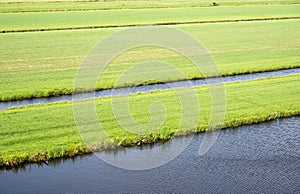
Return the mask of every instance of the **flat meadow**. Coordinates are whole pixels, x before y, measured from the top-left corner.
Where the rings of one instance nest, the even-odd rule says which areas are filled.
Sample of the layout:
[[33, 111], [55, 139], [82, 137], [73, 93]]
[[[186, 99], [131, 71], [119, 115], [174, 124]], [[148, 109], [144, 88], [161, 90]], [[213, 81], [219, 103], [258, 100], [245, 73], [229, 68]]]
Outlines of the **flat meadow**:
[[[212, 1], [206, 0], [200, 0], [202, 1], [194, 0], [187, 1], [175, 0], [166, 0], [162, 1], [156, 0], [148, 1], [150, 0], [135, 0], [131, 1], [113, 0], [108, 1], [102, 0], [97, 0], [93, 1], [83, 0], [76, 1], [70, 0], [60, 0], [56, 1], [42, 0], [28, 0], [16, 1], [14, 2], [10, 0], [0, 0], [1, 5], [0, 12], [4, 13], [21, 12], [37, 12], [60, 11], [76, 11], [99, 10], [124, 9], [132, 9], [155, 8], [174, 8], [197, 7], [208, 7]], [[218, 5], [225, 6], [233, 6], [256, 5], [270, 5], [299, 4], [299, 1], [295, 0], [242, 0], [244, 1], [236, 0], [223, 0], [220, 4], [218, 1]]]
[[[34, 97], [44, 97], [63, 94], [72, 94], [74, 79], [76, 75], [77, 69], [87, 52], [97, 43], [105, 37], [121, 29], [117, 29], [76, 30], [74, 31], [56, 31], [0, 34], [1, 41], [5, 46], [0, 48], [1, 54], [1, 67], [0, 100], [5, 101], [29, 98]], [[223, 76], [267, 71], [300, 67], [299, 58], [299, 47], [298, 38], [300, 23], [296, 20], [290, 20], [288, 21], [277, 21], [226, 23], [182, 25], [176, 26], [176, 28], [197, 38], [207, 49], [211, 53]], [[133, 49], [116, 58], [108, 67], [103, 74], [103, 80], [98, 83], [96, 88], [100, 90], [114, 87], [117, 78], [127, 69], [136, 63], [146, 60], [156, 59], [165, 62], [170, 63], [183, 72], [188, 79], [204, 78], [201, 74], [190, 61], [175, 53], [161, 48], [150, 47], [148, 48], [142, 48], [143, 55], [138, 52], [139, 48]], [[153, 83], [161, 81], [173, 81], [179, 79], [166, 73], [157, 80], [151, 80], [147, 83]]]
[[[211, 1], [181, 1], [177, 0], [153, 1], [142, 0], [138, 1], [74, 1], [24, 0], [20, 1], [0, 0], [0, 102], [72, 94], [74, 82], [79, 66], [86, 55], [95, 44], [114, 33], [130, 27], [139, 26], [157, 26], [162, 25], [177, 29], [194, 37], [208, 50], [218, 67], [221, 76], [227, 76], [280, 70], [300, 67], [300, 21], [299, 2], [294, 0], [225, 0], [215, 6], [210, 6]], [[168, 140], [174, 136], [207, 131], [211, 114], [211, 100], [209, 86], [195, 87], [197, 99], [201, 107], [198, 117], [199, 123], [195, 126], [185, 126], [183, 130], [178, 131], [181, 115], [179, 98], [171, 90], [129, 95], [131, 115], [140, 123], [146, 123], [159, 112], [149, 115], [149, 107], [154, 100], [163, 103], [168, 113], [162, 126], [156, 132], [140, 135], [130, 133], [120, 127], [115, 119], [111, 104], [112, 98], [121, 99], [126, 97], [109, 97], [95, 100], [97, 117], [104, 127], [108, 136], [106, 140], [93, 142], [92, 148], [84, 143], [76, 127], [74, 119], [72, 102], [65, 102], [37, 105], [0, 110], [0, 167], [13, 167], [23, 163], [43, 161], [64, 156], [69, 157], [93, 151], [122, 146], [129, 146]], [[222, 129], [261, 122], [283, 117], [300, 115], [300, 87], [300, 75], [294, 75], [249, 81], [222, 84], [226, 91], [226, 112]], [[155, 46], [147, 46], [140, 48], [132, 48], [114, 58], [109, 64], [95, 86], [97, 91], [117, 87], [142, 85], [190, 79], [203, 79], [204, 77], [188, 59], [171, 50]], [[120, 76], [137, 63], [154, 60], [171, 64], [183, 73], [183, 77], [160, 69], [144, 67], [141, 71], [146, 74], [156, 74], [157, 78], [149, 80], [138, 80], [128, 83], [115, 83]], [[184, 93], [184, 88], [177, 91]]]
[[144, 9], [112, 10], [72, 11], [64, 12], [37, 12], [15, 13], [3, 13], [0, 19], [1, 24], [0, 32], [12, 32], [53, 30], [68, 29], [77, 29], [94, 28], [131, 26], [172, 24], [193, 23], [200, 23], [228, 21], [243, 20], [273, 19], [280, 18], [297, 18], [297, 16], [300, 5], [274, 5], [254, 6], [243, 6], [205, 7], [179, 8], [168, 8], [164, 9], [160, 8]]

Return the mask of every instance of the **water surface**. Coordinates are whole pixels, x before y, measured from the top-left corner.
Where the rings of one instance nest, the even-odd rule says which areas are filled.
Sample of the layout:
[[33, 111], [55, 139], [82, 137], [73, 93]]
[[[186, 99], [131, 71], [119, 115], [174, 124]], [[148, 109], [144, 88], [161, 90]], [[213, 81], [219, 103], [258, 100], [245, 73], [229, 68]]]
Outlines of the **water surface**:
[[[94, 93], [89, 93], [77, 94], [73, 96], [76, 100], [82, 99], [95, 98], [102, 98], [110, 96], [125, 96], [130, 94], [143, 93], [147, 93], [159, 90], [166, 90], [172, 88], [172, 89], [181, 88], [187, 88], [191, 87], [207, 85], [207, 83], [220, 83], [239, 82], [237, 81], [243, 82], [257, 79], [274, 77], [291, 75], [296, 74], [300, 74], [300, 68], [296, 68], [292, 69], [283, 70], [267, 72], [249, 74], [230, 76], [226, 76], [221, 78], [213, 79], [214, 78], [204, 79], [192, 80], [171, 82], [166, 84], [164, 83], [148, 85], [133, 87], [128, 87], [112, 89], [97, 91]], [[73, 101], [72, 95], [62, 95], [58, 96], [43, 98], [38, 98], [26, 100], [22, 100], [5, 102], [0, 102], [0, 110], [7, 109], [13, 107], [26, 106], [36, 104], [45, 104], [57, 102], [68, 101]]]
[[[80, 193], [84, 192], [93, 193], [169, 193], [173, 192], [190, 193], [293, 193], [300, 193], [300, 117], [293, 117], [264, 123], [220, 131], [220, 135], [213, 147], [203, 156], [198, 155], [199, 144], [203, 138], [204, 134], [197, 135], [185, 151], [174, 160], [163, 166], [149, 170], [133, 171], [116, 168], [100, 160], [94, 155], [83, 156], [72, 159], [51, 161], [48, 165], [28, 165], [17, 171], [2, 171], [0, 175], [0, 193], [55, 193], [60, 192]], [[152, 149], [152, 146], [136, 147], [131, 149], [139, 149], [142, 153], [143, 149]], [[106, 152], [106, 154], [118, 155], [118, 152]], [[180, 138], [176, 138], [172, 143], [180, 142]], [[129, 154], [127, 160], [134, 161]]]

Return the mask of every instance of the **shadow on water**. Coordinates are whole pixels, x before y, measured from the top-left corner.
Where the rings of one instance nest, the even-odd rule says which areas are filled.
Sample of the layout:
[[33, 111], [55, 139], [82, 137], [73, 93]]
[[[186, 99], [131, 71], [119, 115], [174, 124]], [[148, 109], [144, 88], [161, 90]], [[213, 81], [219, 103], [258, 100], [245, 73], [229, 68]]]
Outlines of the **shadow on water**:
[[83, 155], [77, 155], [73, 157], [65, 157], [53, 159], [49, 161], [45, 161], [38, 163], [34, 163], [22, 164], [17, 166], [13, 168], [0, 168], [0, 174], [1, 174], [5, 171], [9, 171], [17, 174], [20, 173], [24, 173], [33, 169], [39, 169], [47, 167], [49, 167], [53, 168], [72, 163], [74, 163], [77, 161], [87, 157], [94, 155], [92, 154], [85, 154]]
[[[125, 96], [130, 94], [143, 93], [147, 93], [159, 90], [166, 90], [172, 88], [176, 89], [177, 88], [183, 88], [200, 86], [207, 85], [207, 80], [215, 78], [208, 78], [206, 81], [205, 79], [189, 80], [171, 82], [167, 84], [162, 83], [158, 84], [153, 84], [134, 87], [128, 87], [112, 89], [103, 90], [97, 91], [95, 93], [87, 93], [75, 94], [73, 97], [78, 100], [82, 99], [97, 98], [102, 98], [110, 96]], [[229, 76], [222, 77], [223, 83], [236, 82], [243, 82], [262, 78], [266, 78], [291, 75], [300, 73], [300, 68], [295, 68], [293, 69], [282, 70], [276, 71], [266, 72], [249, 74]], [[57, 102], [68, 101], [72, 101], [72, 95], [62, 95], [58, 96], [43, 98], [38, 98], [26, 100], [13, 101], [5, 102], [0, 102], [0, 110], [7, 109], [13, 107], [25, 106], [37, 104], [45, 104]]]
[[[47, 193], [60, 192], [80, 193], [84, 192], [93, 193], [150, 193], [171, 193], [175, 192], [192, 193], [275, 193], [300, 193], [300, 117], [291, 117], [253, 125], [244, 126], [232, 129], [222, 130], [215, 144], [204, 156], [198, 156], [199, 145], [205, 134], [195, 135], [189, 146], [176, 158], [167, 164], [154, 169], [139, 171], [131, 171], [115, 167], [102, 161], [94, 154], [77, 157], [73, 159], [51, 160], [48, 165], [27, 165], [18, 170], [1, 171], [0, 180], [1, 193], [33, 193], [42, 191]], [[124, 153], [130, 162], [136, 159], [131, 157], [130, 153], [122, 150], [102, 152], [114, 157]], [[130, 148], [143, 152], [161, 145], [168, 145], [163, 143]], [[170, 140], [173, 145], [181, 141], [183, 137]]]

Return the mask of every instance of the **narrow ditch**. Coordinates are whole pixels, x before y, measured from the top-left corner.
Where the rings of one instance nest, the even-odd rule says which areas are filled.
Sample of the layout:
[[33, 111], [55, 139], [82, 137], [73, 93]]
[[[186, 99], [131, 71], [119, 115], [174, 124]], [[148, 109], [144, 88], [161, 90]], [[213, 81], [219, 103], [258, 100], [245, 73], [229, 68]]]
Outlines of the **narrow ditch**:
[[[182, 81], [178, 81], [172, 82], [147, 85], [132, 87], [127, 87], [112, 89], [103, 90], [94, 92], [90, 92], [71, 95], [64, 95], [52, 97], [31, 99], [5, 102], [0, 102], [0, 110], [8, 109], [14, 107], [26, 106], [38, 104], [46, 104], [58, 102], [68, 101], [72, 101], [73, 99], [80, 100], [94, 98], [100, 98], [116, 96], [126, 96], [131, 94], [144, 93], [149, 93], [155, 91], [173, 89], [185, 88], [189, 88], [198, 86], [202, 86], [209, 85], [206, 83], [213, 83], [215, 78], [207, 78], [209, 79], [186, 80]], [[264, 78], [271, 78], [275, 77], [292, 75], [296, 74], [300, 74], [300, 68], [295, 68], [291, 69], [267, 72], [248, 74], [230, 76], [220, 77], [222, 83], [240, 82], [244, 82]]]

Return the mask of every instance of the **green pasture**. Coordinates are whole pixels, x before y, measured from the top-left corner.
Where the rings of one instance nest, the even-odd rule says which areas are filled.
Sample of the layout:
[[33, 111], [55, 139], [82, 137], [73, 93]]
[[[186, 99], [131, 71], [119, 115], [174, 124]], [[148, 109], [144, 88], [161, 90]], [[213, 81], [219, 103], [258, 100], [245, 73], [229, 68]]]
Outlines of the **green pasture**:
[[[94, 1], [52, 0], [0, 0], [0, 101], [7, 101], [40, 97], [46, 97], [72, 93], [74, 81], [78, 68], [85, 56], [94, 45], [111, 34], [130, 26], [153, 25], [168, 25], [195, 37], [210, 53], [217, 65], [222, 76], [279, 70], [300, 67], [300, 4], [298, 0], [230, 0], [216, 1], [219, 6], [209, 6], [211, 1], [152, 0], [98, 0]], [[97, 116], [109, 138], [93, 141], [91, 148], [84, 143], [75, 125], [72, 102], [65, 102], [14, 108], [0, 111], [0, 167], [9, 167], [28, 162], [38, 162], [65, 156], [70, 157], [83, 153], [119, 146], [128, 146], [167, 140], [174, 136], [207, 131], [211, 113], [210, 89], [206, 86], [195, 88], [200, 106], [200, 113], [194, 116], [200, 120], [196, 126], [185, 125], [179, 130], [181, 115], [180, 103], [176, 94], [171, 90], [132, 95], [125, 97], [104, 98], [95, 100]], [[289, 76], [224, 84], [226, 91], [226, 114], [222, 129], [261, 122], [283, 117], [300, 115], [300, 74]], [[96, 86], [97, 90], [126, 86], [190, 79], [204, 78], [203, 74], [186, 58], [171, 50], [152, 45], [130, 49], [114, 58], [108, 65]], [[129, 97], [130, 113], [138, 123], [142, 124], [161, 116], [160, 112], [149, 113], [149, 108], [153, 102], [161, 102], [167, 110], [166, 119], [161, 127], [155, 131], [141, 135], [130, 133], [122, 128], [117, 122], [111, 106], [111, 100], [121, 100]], [[138, 63], [153, 60], [170, 64], [184, 75], [179, 76], [173, 71], [149, 65], [143, 67], [131, 82], [115, 83], [126, 71]], [[180, 89], [176, 91], [185, 96], [187, 89]], [[137, 125], [132, 125], [130, 130], [137, 130]], [[127, 120], [128, 114], [124, 114], [121, 119]], [[148, 75], [157, 75], [152, 79], [147, 79]]]
[[[58, 11], [67, 11], [90, 10], [99, 10], [122, 9], [126, 9], [159, 8], [172, 8], [195, 7], [205, 7], [209, 6], [212, 1], [208, 0], [193, 0], [189, 1], [173, 0], [166, 0], [162, 1], [154, 0], [132, 0], [130, 1], [124, 0], [96, 1], [79, 1], [65, 0], [61, 1], [39, 0], [22, 0], [18, 1], [6, 0], [0, 0], [1, 7], [0, 8], [0, 13], [19, 12], [35, 12]], [[253, 0], [222, 0], [221, 2], [217, 1], [218, 6], [226, 6], [249, 5], [254, 5], [287, 4], [299, 4], [299, 1], [295, 0], [259, 0], [261, 1]]]
[[[71, 102], [60, 103], [16, 108], [0, 111], [0, 165], [4, 166], [15, 165], [24, 162], [35, 162], [63, 156], [73, 156], [80, 153], [90, 152], [90, 149], [85, 146], [75, 125], [72, 106]], [[193, 115], [199, 118], [199, 125], [193, 128], [187, 127], [180, 131], [178, 131], [181, 114], [181, 105], [177, 95], [172, 91], [153, 92], [149, 94], [139, 94], [130, 96], [130, 106], [131, 115], [140, 123], [147, 123], [151, 117], [155, 117], [160, 112], [153, 112], [153, 115], [149, 115], [149, 106], [154, 102], [158, 101], [163, 104], [167, 111], [167, 116], [161, 127], [150, 134], [142, 135], [133, 134], [123, 130], [116, 121], [112, 109], [111, 102], [111, 98], [97, 99], [95, 102], [97, 114], [102, 126], [109, 137], [109, 139], [102, 141], [95, 141], [101, 149], [118, 145], [133, 145], [145, 142], [149, 143], [161, 140], [166, 140], [170, 138], [174, 135], [180, 135], [192, 132], [197, 132], [206, 131], [210, 117], [210, 110], [211, 99], [208, 87], [197, 87], [196, 90], [200, 107], [200, 111], [199, 115]], [[300, 115], [300, 106], [299, 102], [300, 98], [300, 75], [291, 76], [238, 83], [225, 84], [226, 94], [226, 114], [223, 128], [239, 126], [243, 124], [250, 124], [282, 117], [296, 115]], [[176, 91], [180, 93], [184, 95], [184, 89]], [[114, 97], [118, 99], [128, 97]], [[123, 115], [127, 117], [130, 115]]]
[[28, 30], [49, 30], [75, 28], [82, 28], [105, 27], [136, 25], [185, 23], [198, 22], [209, 22], [237, 20], [245, 20], [281, 18], [291, 18], [300, 16], [300, 5], [292, 5], [277, 5], [255, 6], [242, 6], [208, 7], [202, 7], [162, 9], [141, 9], [119, 10], [86, 11], [53, 12], [41, 12], [19, 13], [2, 13], [0, 19], [0, 32], [8, 32]]
[[[0, 48], [0, 100], [4, 101], [17, 99], [65, 94], [70, 94], [72, 91], [74, 80], [78, 67], [86, 54], [97, 42], [115, 32], [123, 29], [100, 29], [94, 30], [54, 31], [50, 32], [16, 33], [0, 34], [0, 41], [3, 45]], [[199, 40], [208, 50], [211, 54], [219, 68], [221, 75], [227, 75], [240, 74], [290, 68], [295, 67], [300, 67], [299, 58], [300, 49], [299, 42], [300, 24], [298, 20], [288, 20], [284, 21], [274, 21], [223, 23], [190, 25], [178, 25], [176, 28], [193, 36]], [[102, 76], [102, 80], [97, 84], [97, 89], [102, 89], [114, 87], [116, 81], [123, 72], [136, 63], [149, 60], [156, 60], [168, 63], [179, 69], [185, 74], [185, 78], [192, 79], [204, 77], [186, 58], [168, 50], [156, 47], [145, 47], [130, 50], [112, 61]], [[167, 72], [156, 80], [150, 80], [146, 83], [152, 83], [160, 81], [168, 81], [181, 79]], [[147, 71], [155, 71], [160, 72], [160, 69], [152, 69], [145, 66], [143, 73], [147, 74]], [[133, 85], [137, 83], [130, 83]]]

